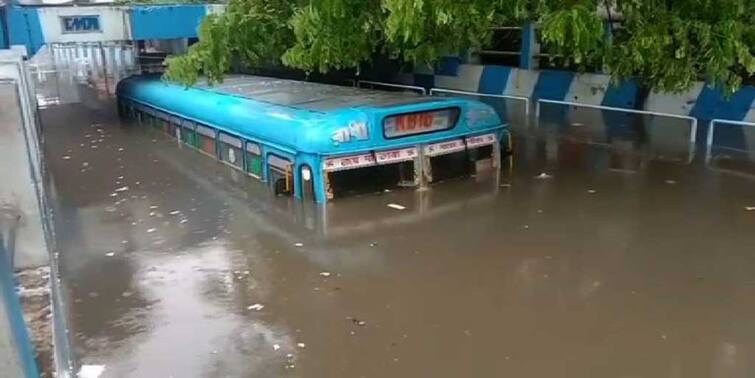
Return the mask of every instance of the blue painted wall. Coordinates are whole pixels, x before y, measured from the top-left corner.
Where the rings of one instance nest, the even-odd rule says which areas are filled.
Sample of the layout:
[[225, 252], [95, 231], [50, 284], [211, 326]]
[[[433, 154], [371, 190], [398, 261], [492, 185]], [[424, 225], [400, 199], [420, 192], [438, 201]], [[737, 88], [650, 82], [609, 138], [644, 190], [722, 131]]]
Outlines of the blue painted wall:
[[196, 37], [200, 23], [206, 14], [206, 7], [203, 5], [173, 5], [169, 6], [135, 6], [130, 12], [132, 36], [133, 40], [156, 39], [166, 39]]
[[[689, 115], [696, 117], [702, 121], [708, 121], [715, 119], [743, 120], [747, 114], [755, 100], [755, 87], [749, 86], [743, 87], [729, 98], [725, 98], [718, 89], [705, 86], [698, 97], [696, 102]], [[747, 147], [742, 126], [720, 124], [716, 130], [716, 144], [732, 148], [743, 149], [747, 149]], [[709, 124], [698, 129], [698, 138], [703, 139], [707, 132]]]
[[9, 45], [25, 45], [30, 56], [35, 54], [44, 43], [44, 38], [37, 8], [29, 7], [30, 8], [12, 5], [6, 8], [8, 39]]
[[486, 65], [483, 69], [480, 79], [478, 88], [478, 92], [489, 94], [502, 94], [508, 82], [511, 71], [511, 67], [492, 65]]
[[638, 84], [634, 81], [628, 80], [614, 85], [610, 85], [607, 89], [602, 102], [601, 105], [605, 106], [614, 107], [627, 108], [632, 109], [637, 108], [637, 97], [639, 90]]

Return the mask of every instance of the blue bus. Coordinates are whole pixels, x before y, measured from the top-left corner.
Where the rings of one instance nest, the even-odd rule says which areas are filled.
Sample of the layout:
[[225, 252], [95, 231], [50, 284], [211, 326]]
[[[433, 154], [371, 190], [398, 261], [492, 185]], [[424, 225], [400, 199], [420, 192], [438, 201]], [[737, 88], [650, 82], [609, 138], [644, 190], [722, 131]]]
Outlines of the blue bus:
[[117, 85], [118, 114], [139, 124], [156, 128], [205, 154], [266, 183], [277, 193], [320, 203], [349, 194], [400, 186], [421, 187], [450, 178], [473, 175], [480, 171], [497, 169], [500, 165], [502, 141], [508, 141], [508, 129], [491, 107], [480, 102], [460, 98], [434, 97], [256, 76], [228, 76], [221, 84], [211, 85], [202, 83], [189, 87], [168, 83], [155, 76], [134, 76], [123, 80]]

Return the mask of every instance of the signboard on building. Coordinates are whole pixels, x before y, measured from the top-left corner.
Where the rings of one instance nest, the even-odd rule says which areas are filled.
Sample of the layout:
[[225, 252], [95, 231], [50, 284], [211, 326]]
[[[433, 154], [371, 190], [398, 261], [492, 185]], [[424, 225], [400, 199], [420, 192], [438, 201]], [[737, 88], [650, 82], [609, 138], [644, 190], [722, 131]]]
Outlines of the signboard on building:
[[62, 16], [60, 17], [62, 28], [62, 33], [89, 33], [102, 32], [99, 15], [74, 15], [70, 16]]

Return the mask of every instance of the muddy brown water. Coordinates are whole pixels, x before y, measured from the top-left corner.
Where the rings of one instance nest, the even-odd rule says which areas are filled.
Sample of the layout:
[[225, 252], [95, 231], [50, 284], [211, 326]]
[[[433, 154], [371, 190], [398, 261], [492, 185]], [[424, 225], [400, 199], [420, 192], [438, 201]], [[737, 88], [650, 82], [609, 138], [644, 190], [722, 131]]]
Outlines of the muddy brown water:
[[[594, 143], [580, 134], [543, 134], [517, 138], [514, 159], [506, 162], [498, 181], [486, 177], [446, 182], [427, 191], [397, 190], [348, 198], [320, 207], [272, 196], [260, 183], [154, 132], [120, 125], [110, 109], [68, 105], [42, 110], [57, 241], [77, 365], [105, 365], [104, 377], [750, 377], [755, 375], [755, 215], [755, 182], [749, 174], [737, 174], [689, 161], [685, 151], [638, 153], [636, 142]], [[386, 207], [389, 203], [404, 205], [404, 211]]]

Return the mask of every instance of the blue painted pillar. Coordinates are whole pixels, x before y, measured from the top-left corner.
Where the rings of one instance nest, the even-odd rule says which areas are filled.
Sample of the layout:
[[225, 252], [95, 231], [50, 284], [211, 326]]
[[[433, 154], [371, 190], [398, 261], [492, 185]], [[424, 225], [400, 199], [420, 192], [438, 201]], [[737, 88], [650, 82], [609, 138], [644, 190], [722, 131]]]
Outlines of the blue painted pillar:
[[534, 57], [535, 49], [537, 41], [536, 42], [535, 22], [527, 22], [522, 27], [522, 44], [520, 54], [520, 68], [525, 69], [535, 69]]
[[6, 11], [4, 7], [0, 7], [0, 49], [6, 49], [10, 46], [8, 45], [7, 32]]
[[5, 8], [6, 13], [7, 38], [9, 45], [22, 45], [26, 46], [29, 56], [33, 56], [44, 43], [44, 38], [37, 8], [10, 5]]

